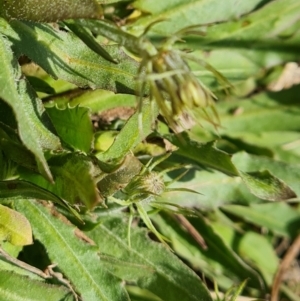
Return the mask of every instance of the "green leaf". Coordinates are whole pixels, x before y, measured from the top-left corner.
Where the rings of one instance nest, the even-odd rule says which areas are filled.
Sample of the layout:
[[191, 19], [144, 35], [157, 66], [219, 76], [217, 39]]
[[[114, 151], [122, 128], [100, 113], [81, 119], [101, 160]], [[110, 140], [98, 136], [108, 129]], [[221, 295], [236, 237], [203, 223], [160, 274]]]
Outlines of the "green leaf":
[[224, 288], [228, 288], [234, 283], [242, 281], [247, 278], [251, 278], [249, 285], [260, 289], [262, 288], [262, 280], [258, 274], [237, 255], [229, 246], [225, 244], [222, 238], [212, 226], [209, 220], [200, 215], [196, 218], [189, 218], [189, 220], [195, 229], [203, 238], [207, 246], [206, 250], [202, 249], [196, 241], [188, 234], [182, 228], [169, 214], [162, 213], [154, 217], [154, 221], [159, 224], [159, 231], [170, 239], [175, 252], [190, 262], [194, 266], [205, 273], [211, 280], [215, 280]]
[[299, 184], [300, 178], [300, 172], [298, 167], [294, 165], [278, 161], [270, 158], [248, 154], [244, 152], [240, 152], [233, 156], [233, 161], [235, 165], [240, 170], [244, 172], [250, 173], [258, 171], [267, 170], [278, 177], [283, 181], [298, 195], [300, 195], [300, 188]]
[[300, 110], [297, 104], [297, 94], [300, 90], [300, 86], [296, 86], [289, 90], [285, 90], [278, 93], [271, 92], [261, 93], [253, 97], [240, 100], [235, 100], [228, 102], [223, 102], [218, 105], [218, 111], [222, 126], [218, 129], [219, 133], [242, 138], [245, 133], [246, 136], [252, 133], [258, 136], [262, 133], [266, 132], [267, 133], [274, 131], [299, 131], [300, 114]]
[[103, 47], [99, 44], [91, 33], [81, 25], [79, 24], [74, 20], [67, 20], [69, 21], [64, 21], [64, 24], [75, 34], [92, 50], [107, 60], [114, 63], [117, 63]]
[[12, 135], [7, 136], [5, 133], [0, 130], [0, 147], [6, 157], [6, 160], [10, 160], [16, 163], [20, 166], [23, 166], [27, 168], [36, 172], [38, 172], [38, 170], [35, 158], [32, 153], [28, 151], [28, 150], [24, 145], [20, 143], [20, 141], [15, 142], [11, 137]]
[[231, 156], [228, 154], [214, 147], [214, 142], [210, 142], [205, 144], [199, 142], [191, 140], [185, 133], [180, 136], [170, 134], [163, 137], [168, 140], [179, 148], [176, 152], [177, 153], [184, 157], [191, 159], [201, 165], [212, 168], [233, 176], [237, 176], [238, 172], [236, 168], [231, 161]]
[[[122, 158], [127, 155], [129, 151], [133, 149], [148, 135], [152, 132], [153, 122], [158, 114], [158, 109], [156, 105], [152, 104], [148, 101], [144, 101], [142, 108], [142, 112], [137, 111], [134, 115], [132, 115], [120, 132], [116, 137], [113, 144], [111, 146], [107, 151], [103, 153], [99, 153], [96, 155], [99, 160], [106, 162], [110, 160], [114, 160], [118, 158]], [[140, 116], [142, 119], [141, 124], [139, 124], [140, 120]]]
[[74, 300], [68, 289], [62, 286], [54, 285], [47, 284], [40, 281], [31, 279], [6, 270], [1, 270], [0, 275], [0, 301], [38, 301], [43, 300], [52, 301], [56, 301], [60, 300], [69, 301]]
[[59, 20], [77, 18], [89, 18], [100, 17], [102, 13], [101, 7], [100, 7], [95, 0], [56, 0], [52, 1], [44, 0], [6, 0], [8, 1], [0, 0], [0, 9], [1, 13], [0, 16], [9, 19], [18, 19], [35, 21], [42, 22], [54, 22]]
[[[72, 213], [78, 220], [81, 220], [77, 212], [65, 201], [59, 197], [55, 195], [49, 191], [42, 188], [32, 183], [26, 181], [16, 180], [12, 180], [8, 181], [0, 181], [0, 199], [11, 199], [22, 200], [23, 198], [27, 199], [48, 200], [58, 204], [62, 206]], [[45, 179], [42, 180], [49, 184]]]
[[70, 153], [68, 154], [64, 154], [53, 157], [49, 160], [49, 164], [54, 177], [55, 182], [54, 184], [50, 183], [40, 176], [24, 172], [22, 175], [23, 178], [51, 192], [72, 204], [84, 204], [89, 210], [103, 201], [98, 192], [96, 184], [96, 177], [100, 172], [100, 171], [94, 158], [77, 153]]
[[50, 117], [57, 132], [59, 137], [66, 143], [76, 150], [78, 150], [86, 153], [90, 152], [93, 142], [93, 129], [92, 124], [90, 118], [90, 113], [87, 108], [79, 107], [72, 108], [68, 107], [62, 110], [56, 107], [51, 108], [47, 108], [46, 110]]
[[118, 107], [135, 107], [137, 102], [136, 96], [127, 94], [116, 94], [110, 91], [98, 89], [93, 91], [88, 91], [81, 95], [77, 97], [72, 98], [69, 103], [71, 107], [73, 107], [78, 105], [82, 106], [87, 107], [94, 113], [102, 112], [106, 110]]
[[10, 160], [4, 155], [2, 151], [0, 151], [0, 180], [5, 180], [15, 176], [15, 175], [17, 172], [17, 164], [14, 162]]
[[[182, 205], [182, 201], [184, 200], [184, 207], [194, 207], [209, 210], [216, 208], [224, 204], [232, 203], [243, 204], [248, 204], [254, 202], [259, 202], [259, 199], [252, 194], [243, 183], [241, 177], [230, 177], [220, 172], [208, 170], [199, 170], [191, 169], [187, 174], [178, 181], [173, 183], [169, 188], [175, 188], [175, 191], [164, 193], [162, 200], [180, 205]], [[176, 192], [176, 188], [184, 187], [187, 188], [198, 192], [199, 193], [181, 192]], [[179, 157], [178, 160], [185, 160]], [[170, 180], [172, 181], [173, 175]]]
[[297, 197], [294, 191], [281, 180], [273, 176], [270, 172], [266, 170], [267, 171], [247, 173], [240, 172], [241, 177], [246, 185], [253, 194], [262, 199], [267, 200], [275, 201], [284, 200]]
[[[54, 29], [51, 25], [41, 24], [13, 20], [9, 24], [0, 19], [0, 26], [3, 26], [3, 31], [14, 44], [14, 49], [19, 55], [24, 54], [44, 69], [44, 70], [55, 78], [63, 79], [78, 86], [105, 89], [117, 92], [135, 93], [136, 83], [135, 77], [138, 69], [138, 63], [127, 55], [116, 45], [102, 47], [119, 63], [117, 65], [108, 61], [97, 54], [89, 48], [77, 37], [72, 33]], [[48, 60], [49, 56], [53, 59]]]
[[261, 272], [268, 286], [272, 285], [273, 278], [276, 272], [279, 265], [279, 260], [273, 247], [270, 241], [264, 236], [255, 232], [247, 231], [242, 237], [238, 244], [238, 251], [241, 257], [247, 261], [253, 266]]
[[296, 236], [300, 226], [300, 218], [298, 213], [286, 203], [279, 202], [277, 203], [255, 204], [251, 204], [248, 208], [247, 206], [233, 205], [228, 205], [221, 207], [225, 211], [234, 214], [247, 221], [256, 225], [266, 228], [275, 233], [281, 236], [290, 237]]
[[22, 246], [32, 244], [32, 232], [31, 227], [27, 219], [21, 214], [7, 207], [0, 205], [0, 241], [7, 241], [14, 245], [18, 246]]
[[27, 79], [32, 87], [38, 92], [42, 92], [48, 94], [55, 94], [55, 89], [45, 81], [37, 77], [33, 76], [26, 76]]
[[[299, 27], [297, 23], [300, 10], [300, 2], [293, 0], [278, 0], [276, 1], [271, 1], [259, 9], [235, 21], [235, 20], [221, 24], [214, 25], [208, 28], [205, 37], [201, 37], [197, 38], [198, 42], [202, 44], [208, 44], [215, 47], [219, 46], [223, 47], [256, 48], [267, 50], [271, 48], [283, 51], [296, 51], [297, 43], [299, 43]], [[294, 26], [296, 25], [293, 31], [285, 37], [283, 34], [289, 28]], [[280, 11], [280, 15], [278, 15], [278, 11]], [[292, 46], [292, 49], [287, 49]]]
[[225, 21], [237, 18], [242, 15], [247, 13], [255, 8], [262, 0], [242, 1], [237, 2], [233, 0], [222, 1], [214, 0], [187, 0], [183, 1], [177, 0], [167, 0], [159, 2], [155, 2], [150, 0], [139, 0], [134, 2], [134, 7], [138, 9], [151, 14], [139, 19], [132, 27], [145, 26], [158, 20], [167, 20], [157, 24], [153, 29], [153, 31], [166, 35], [167, 34], [171, 34], [183, 28], [194, 25], [211, 23]]
[[39, 170], [47, 179], [52, 180], [52, 176], [42, 150], [48, 149], [55, 150], [60, 148], [60, 143], [58, 138], [48, 130], [47, 126], [50, 127], [50, 122], [46, 115], [41, 102], [37, 97], [35, 93], [29, 85], [27, 81], [22, 77], [20, 68], [10, 49], [10, 44], [0, 35], [0, 61], [2, 65], [2, 71], [0, 75], [0, 84], [2, 88], [0, 92], [0, 97], [13, 109], [18, 125], [19, 136], [24, 144], [35, 156]]
[[101, 248], [102, 255], [100, 257], [107, 268], [119, 277], [151, 292], [158, 296], [163, 300], [173, 301], [182, 300], [186, 300], [190, 301], [195, 300], [211, 300], [209, 293], [201, 281], [195, 273], [181, 262], [178, 258], [162, 245], [154, 242], [149, 239], [145, 230], [135, 228], [131, 229], [131, 249], [128, 245], [127, 234], [127, 223], [119, 219], [110, 218], [92, 230], [89, 235]]
[[[74, 225], [67, 224], [58, 218], [53, 216], [45, 207], [33, 202], [25, 201], [16, 204], [17, 209], [27, 216], [32, 226], [34, 235], [46, 248], [51, 261], [56, 263], [59, 268], [74, 286], [75, 290], [81, 294], [83, 300], [97, 300], [102, 301], [125, 300], [129, 300], [124, 287], [119, 280], [104, 268], [100, 261], [98, 254], [98, 248], [88, 244], [76, 236]], [[102, 242], [98, 245], [102, 246]]]

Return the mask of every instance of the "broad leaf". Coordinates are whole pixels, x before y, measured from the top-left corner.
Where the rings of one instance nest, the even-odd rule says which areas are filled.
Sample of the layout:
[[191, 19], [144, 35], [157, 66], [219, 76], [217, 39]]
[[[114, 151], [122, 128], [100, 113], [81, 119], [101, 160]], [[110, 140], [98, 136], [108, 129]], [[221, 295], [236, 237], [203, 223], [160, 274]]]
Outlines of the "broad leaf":
[[25, 146], [34, 154], [40, 171], [47, 179], [52, 180], [52, 176], [43, 153], [44, 148], [54, 150], [60, 148], [60, 143], [58, 138], [48, 130], [47, 126], [50, 127], [50, 122], [46, 115], [41, 102], [37, 97], [35, 93], [29, 85], [27, 81], [22, 77], [20, 68], [10, 49], [10, 43], [1, 36], [0, 37], [0, 59], [2, 66], [2, 71], [0, 75], [0, 84], [2, 88], [0, 91], [0, 97], [13, 109], [18, 125], [18, 129], [20, 137]]
[[[60, 78], [82, 87], [88, 86], [94, 88], [98, 88], [110, 90], [116, 92], [134, 93], [136, 86], [135, 76], [137, 75], [138, 63], [125, 54], [118, 46], [113, 45], [104, 47], [118, 64], [109, 62], [97, 54], [89, 48], [77, 37], [72, 33], [54, 29], [51, 25], [25, 22], [15, 20], [8, 23], [3, 24], [4, 32], [14, 44], [14, 49], [19, 55], [24, 54], [44, 69], [44, 70], [55, 78]], [[1, 19], [0, 24], [5, 23]], [[48, 60], [49, 56], [53, 59]]]
[[[235, 21], [226, 22], [222, 24], [218, 24], [208, 27], [205, 37], [200, 37], [197, 39], [199, 43], [204, 44], [214, 45], [214, 47], [226, 47], [235, 48], [233, 47], [246, 48], [250, 47], [267, 50], [271, 47], [280, 51], [296, 51], [295, 47], [299, 41], [299, 28], [297, 23], [300, 10], [300, 2], [293, 0], [278, 0], [276, 1], [271, 1], [259, 9]], [[292, 47], [292, 49], [288, 50], [288, 47]], [[278, 15], [278, 11], [280, 11], [280, 15]], [[291, 31], [287, 29], [292, 29]]]
[[163, 300], [173, 301], [182, 300], [186, 300], [190, 301], [195, 300], [205, 300], [210, 301], [211, 298], [207, 290], [197, 275], [181, 262], [178, 258], [162, 245], [151, 241], [147, 236], [146, 231], [136, 228], [131, 229], [131, 249], [128, 245], [127, 234], [127, 223], [119, 219], [110, 218], [95, 228], [88, 234], [99, 245], [101, 253], [100, 257], [105, 264], [106, 268], [110, 270], [121, 278], [140, 287], [148, 290], [158, 296]]
[[100, 17], [102, 13], [101, 6], [96, 4], [98, 3], [94, 0], [56, 0], [52, 1], [44, 0], [0, 0], [0, 9], [1, 13], [0, 16], [9, 19], [18, 19], [42, 22], [54, 22], [59, 20], [75, 18], [87, 18]]
[[268, 171], [264, 171], [260, 172], [246, 173], [239, 172], [244, 182], [252, 193], [261, 199], [275, 201], [284, 200], [297, 197], [293, 190], [282, 181], [274, 176]]
[[100, 171], [94, 158], [86, 156], [82, 154], [74, 153], [64, 154], [53, 157], [49, 160], [49, 164], [54, 177], [55, 183], [53, 184], [48, 182], [40, 176], [24, 172], [22, 175], [23, 178], [51, 192], [72, 204], [83, 204], [89, 209], [93, 208], [96, 204], [102, 203], [102, 199], [97, 190], [95, 177], [99, 175]]
[[244, 234], [238, 244], [238, 251], [240, 255], [254, 267], [261, 272], [267, 284], [271, 285], [279, 264], [279, 260], [271, 242], [264, 236], [260, 234], [253, 232], [249, 231]]
[[167, 0], [159, 2], [155, 2], [150, 0], [139, 0], [134, 2], [134, 7], [143, 11], [151, 15], [139, 19], [134, 26], [146, 26], [158, 20], [166, 20], [158, 24], [154, 28], [155, 32], [166, 34], [171, 34], [183, 28], [194, 25], [198, 25], [224, 21], [233, 19], [247, 13], [255, 8], [262, 0], [242, 1], [237, 2], [233, 0], [222, 1], [221, 3], [217, 0], [187, 0], [183, 1], [177, 0]]
[[76, 236], [75, 227], [54, 216], [45, 207], [33, 202], [26, 201], [16, 204], [17, 209], [26, 215], [32, 226], [34, 235], [47, 249], [48, 254], [51, 260], [57, 264], [59, 268], [71, 282], [78, 293], [80, 293], [83, 299], [87, 301], [90, 300], [109, 301], [118, 300], [129, 300], [126, 292], [120, 281], [103, 267], [98, 256], [98, 248], [87, 243]]
[[[152, 104], [148, 101], [144, 101], [141, 112], [137, 111], [134, 115], [132, 115], [118, 135], [116, 137], [113, 144], [111, 146], [106, 152], [97, 154], [97, 158], [102, 161], [106, 162], [106, 161], [124, 157], [130, 151], [136, 147], [138, 143], [142, 142], [145, 137], [151, 133], [154, 125], [153, 122], [158, 114], [158, 109], [156, 105]], [[141, 118], [141, 125], [140, 122], [140, 116]]]
[[70, 301], [74, 300], [74, 299], [71, 293], [67, 288], [63, 286], [53, 285], [47, 284], [40, 281], [31, 279], [6, 270], [1, 270], [0, 275], [0, 300], [3, 301], [38, 301], [42, 300], [53, 301], [63, 300], [66, 301]]
[[248, 207], [247, 206], [233, 205], [226, 205], [221, 208], [226, 212], [228, 212], [238, 216], [243, 219], [258, 226], [266, 228], [275, 233], [279, 235], [289, 237], [293, 237], [297, 235], [298, 230], [300, 226], [300, 218], [298, 213], [292, 208], [287, 204], [279, 202], [279, 203], [252, 204]]
[[[163, 201], [170, 202], [181, 205], [184, 199], [184, 206], [189, 207], [203, 208], [207, 210], [217, 208], [221, 205], [231, 203], [246, 204], [254, 202], [259, 202], [259, 199], [252, 194], [243, 183], [242, 179], [239, 177], [231, 177], [217, 171], [192, 169], [178, 181], [174, 182], [169, 188], [179, 188], [183, 187], [199, 192], [197, 193], [186, 192], [182, 191], [179, 194], [176, 190], [165, 193], [162, 198]], [[171, 176], [170, 180], [172, 181], [176, 175], [170, 173], [169, 176]], [[179, 156], [178, 160], [185, 162], [183, 158]]]
[[27, 219], [21, 214], [5, 206], [0, 205], [0, 241], [7, 241], [14, 245], [21, 246], [25, 245], [32, 244], [32, 232], [31, 227]]
[[233, 161], [235, 165], [240, 170], [244, 172], [253, 172], [267, 170], [274, 175], [278, 177], [283, 181], [298, 195], [300, 195], [300, 188], [299, 184], [300, 178], [300, 172], [297, 166], [278, 161], [265, 157], [253, 155], [248, 154], [244, 152], [240, 152], [233, 156]]
[[49, 115], [58, 134], [61, 139], [70, 146], [76, 150], [81, 151], [86, 153], [90, 152], [93, 142], [93, 130], [92, 125], [89, 114], [89, 110], [87, 108], [79, 107], [72, 108], [68, 107], [62, 110], [56, 107], [46, 109]]

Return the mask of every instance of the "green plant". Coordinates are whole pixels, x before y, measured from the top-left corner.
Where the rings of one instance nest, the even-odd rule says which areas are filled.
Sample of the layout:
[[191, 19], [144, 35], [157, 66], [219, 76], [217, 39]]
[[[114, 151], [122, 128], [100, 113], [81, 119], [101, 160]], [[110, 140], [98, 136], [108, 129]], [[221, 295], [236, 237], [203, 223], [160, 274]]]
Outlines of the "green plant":
[[[266, 0], [228, 1], [201, 0], [135, 1], [66, 0], [62, 1], [0, 0], [0, 155], [1, 177], [0, 185], [1, 215], [0, 282], [1, 300], [211, 300], [210, 284], [205, 285], [195, 272], [202, 272], [206, 280], [215, 281], [223, 291], [243, 282], [237, 289], [231, 289], [232, 298], [236, 298], [249, 277], [245, 292], [252, 297], [264, 297], [271, 289], [276, 271], [280, 265], [281, 254], [274, 252], [280, 241], [297, 238], [300, 220], [298, 201], [300, 172], [298, 164], [299, 108], [297, 101], [298, 86], [278, 92], [269, 92], [270, 83], [281, 77], [284, 62], [299, 60], [300, 35], [299, 24], [300, 3], [296, 0]], [[295, 289], [288, 283], [281, 283], [280, 290], [291, 300], [297, 300]]]

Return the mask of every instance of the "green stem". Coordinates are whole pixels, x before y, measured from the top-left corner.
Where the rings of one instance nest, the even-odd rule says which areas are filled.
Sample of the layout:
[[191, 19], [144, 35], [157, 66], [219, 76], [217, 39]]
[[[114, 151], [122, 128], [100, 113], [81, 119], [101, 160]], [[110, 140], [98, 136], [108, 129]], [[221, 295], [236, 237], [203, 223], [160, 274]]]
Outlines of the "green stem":
[[147, 55], [152, 56], [157, 54], [157, 51], [154, 45], [147, 39], [141, 37], [137, 37], [126, 32], [122, 30], [113, 23], [105, 20], [81, 19], [77, 21], [83, 26], [87, 27], [96, 34], [101, 35], [117, 43], [121, 46], [123, 46], [128, 50], [137, 55], [142, 56]]

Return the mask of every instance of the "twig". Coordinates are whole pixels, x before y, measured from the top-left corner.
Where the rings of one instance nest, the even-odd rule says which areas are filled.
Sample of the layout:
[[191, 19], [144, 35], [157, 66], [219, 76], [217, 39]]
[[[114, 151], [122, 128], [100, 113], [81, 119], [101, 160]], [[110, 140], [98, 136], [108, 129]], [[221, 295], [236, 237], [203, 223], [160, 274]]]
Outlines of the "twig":
[[201, 247], [201, 248], [205, 250], [208, 248], [204, 239], [200, 234], [188, 220], [187, 218], [180, 214], [178, 214], [174, 216], [176, 217], [176, 218], [180, 223], [195, 240]]
[[64, 279], [62, 274], [57, 272], [54, 272], [53, 269], [56, 265], [55, 264], [49, 265], [45, 271], [45, 272], [20, 260], [16, 259], [18, 258], [13, 257], [7, 253], [0, 247], [0, 257], [4, 258], [4, 260], [13, 264], [14, 265], [33, 273], [37, 275], [46, 280], [55, 278], [56, 279], [61, 283], [69, 288], [69, 289], [72, 293], [76, 301], [79, 301], [78, 296], [70, 283], [67, 279]]
[[45, 273], [41, 270], [22, 261], [18, 260], [18, 259], [11, 256], [7, 253], [0, 247], [0, 257], [4, 258], [7, 261], [17, 266], [35, 274], [45, 279], [53, 278], [51, 276]]
[[280, 286], [284, 273], [296, 257], [297, 257], [300, 250], [300, 234], [299, 234], [290, 247], [284, 257], [277, 271], [273, 282], [270, 301], [278, 301], [278, 297], [280, 288]]

